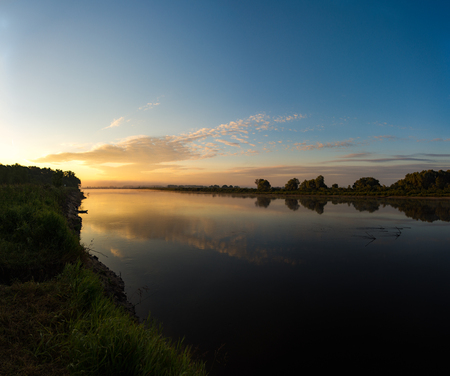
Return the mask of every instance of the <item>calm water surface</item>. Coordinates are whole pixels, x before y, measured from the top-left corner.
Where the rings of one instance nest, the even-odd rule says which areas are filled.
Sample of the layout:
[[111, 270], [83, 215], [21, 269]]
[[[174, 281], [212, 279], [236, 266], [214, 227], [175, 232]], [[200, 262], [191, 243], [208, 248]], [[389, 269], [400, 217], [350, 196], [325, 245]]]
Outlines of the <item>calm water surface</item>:
[[137, 190], [84, 190], [88, 195], [82, 206], [90, 212], [83, 217], [82, 242], [90, 247], [103, 263], [122, 276], [126, 285], [126, 292], [141, 318], [151, 317], [163, 323], [164, 334], [176, 338], [185, 337], [185, 343], [198, 348], [198, 354], [206, 359], [213, 375], [290, 374], [302, 370], [309, 374], [330, 366], [363, 372], [414, 369], [439, 370], [441, 360], [448, 355], [450, 332], [450, 201], [399, 200], [381, 201], [366, 199], [355, 201], [316, 199], [277, 199]]

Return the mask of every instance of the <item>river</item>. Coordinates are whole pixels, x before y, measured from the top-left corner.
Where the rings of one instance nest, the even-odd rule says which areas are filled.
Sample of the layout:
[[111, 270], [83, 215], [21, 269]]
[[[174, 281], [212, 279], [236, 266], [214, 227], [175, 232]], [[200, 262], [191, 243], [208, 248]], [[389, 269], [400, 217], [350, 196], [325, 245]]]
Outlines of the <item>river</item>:
[[446, 357], [448, 347], [437, 344], [450, 336], [450, 200], [399, 200], [302, 198], [292, 199], [186, 193], [150, 190], [110, 190], [93, 189], [84, 191], [88, 197], [82, 204], [89, 214], [83, 216], [81, 239], [101, 261], [124, 279], [128, 296], [141, 320], [149, 316], [162, 323], [164, 335], [177, 339], [184, 337], [185, 344], [195, 347], [199, 357], [206, 359], [213, 375], [234, 375], [314, 373], [329, 366], [367, 373], [410, 369], [438, 370], [442, 357]]

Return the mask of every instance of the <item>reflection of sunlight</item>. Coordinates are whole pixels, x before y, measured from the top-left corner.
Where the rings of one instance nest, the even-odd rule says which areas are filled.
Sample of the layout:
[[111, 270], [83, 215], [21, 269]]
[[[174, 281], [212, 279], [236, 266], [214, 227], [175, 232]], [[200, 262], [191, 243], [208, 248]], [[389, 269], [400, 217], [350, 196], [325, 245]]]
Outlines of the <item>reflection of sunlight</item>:
[[112, 224], [94, 223], [87, 224], [83, 224], [83, 232], [91, 232], [96, 234], [100, 234], [104, 235], [113, 232], [123, 238], [129, 240], [133, 240], [142, 237], [136, 236], [128, 226]]
[[124, 256], [120, 250], [116, 249], [111, 247], [110, 250], [111, 253], [115, 256], [121, 258], [125, 257]]
[[[84, 223], [86, 233], [91, 232], [108, 236], [109, 234], [133, 241], [163, 240], [169, 243], [176, 243], [185, 244], [201, 250], [210, 250], [224, 254], [259, 265], [274, 261], [294, 265], [301, 261], [279, 255], [288, 251], [281, 241], [278, 246], [275, 241], [270, 248], [262, 244], [258, 244], [255, 233], [260, 227], [254, 222], [253, 200], [248, 200], [225, 198], [216, 201], [212, 196], [170, 194], [158, 192], [120, 191], [109, 191], [102, 193], [93, 191], [86, 205], [91, 213]], [[111, 249], [111, 253], [118, 257], [124, 257], [118, 249]], [[268, 225], [264, 221], [263, 226]]]

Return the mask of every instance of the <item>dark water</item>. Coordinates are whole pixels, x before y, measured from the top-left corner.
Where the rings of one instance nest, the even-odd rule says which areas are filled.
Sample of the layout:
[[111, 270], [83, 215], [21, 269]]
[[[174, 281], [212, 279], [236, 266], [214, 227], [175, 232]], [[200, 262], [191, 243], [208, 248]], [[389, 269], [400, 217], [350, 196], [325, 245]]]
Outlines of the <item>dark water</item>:
[[100, 260], [123, 277], [128, 295], [141, 318], [151, 317], [163, 323], [164, 334], [176, 338], [185, 337], [185, 343], [198, 348], [197, 353], [207, 360], [212, 375], [311, 374], [331, 368], [353, 373], [386, 373], [402, 371], [420, 371], [433, 374], [448, 368], [446, 364], [450, 335], [450, 201], [426, 200], [377, 200], [276, 199], [130, 190], [86, 190], [89, 195], [83, 205], [90, 213], [83, 217], [82, 241], [93, 249]]

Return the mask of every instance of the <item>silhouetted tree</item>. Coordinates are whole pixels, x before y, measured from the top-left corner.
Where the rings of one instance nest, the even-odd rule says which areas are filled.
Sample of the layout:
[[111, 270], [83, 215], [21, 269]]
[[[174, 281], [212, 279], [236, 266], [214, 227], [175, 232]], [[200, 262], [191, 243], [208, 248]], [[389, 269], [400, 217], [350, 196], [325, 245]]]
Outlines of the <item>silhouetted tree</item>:
[[285, 190], [289, 191], [293, 191], [298, 189], [300, 181], [296, 178], [291, 178], [285, 185]]
[[52, 180], [52, 184], [56, 187], [58, 187], [62, 186], [63, 182], [64, 172], [61, 170], [57, 169], [57, 170], [53, 172]]
[[300, 190], [315, 190], [321, 188], [327, 188], [327, 187], [324, 182], [324, 177], [320, 174], [316, 179], [306, 180], [303, 181], [300, 185]]
[[257, 189], [260, 191], [267, 191], [271, 189], [271, 185], [270, 185], [269, 181], [268, 181], [264, 179], [256, 179], [255, 182], [256, 186], [257, 184]]
[[392, 189], [398, 189], [409, 190], [416, 189], [425, 190], [437, 188], [438, 189], [450, 189], [450, 170], [445, 171], [441, 170], [437, 171], [431, 170], [422, 170], [424, 171], [411, 173], [406, 175], [405, 178], [398, 181], [391, 186]]
[[372, 177], [363, 177], [356, 181], [353, 185], [353, 189], [358, 190], [370, 190], [378, 187], [382, 188], [378, 180]]
[[324, 177], [321, 175], [319, 175], [315, 180], [316, 189], [317, 188], [327, 188], [327, 187], [324, 182]]

